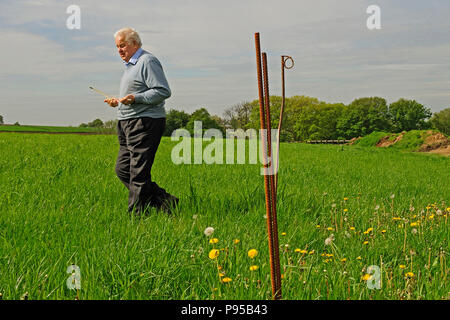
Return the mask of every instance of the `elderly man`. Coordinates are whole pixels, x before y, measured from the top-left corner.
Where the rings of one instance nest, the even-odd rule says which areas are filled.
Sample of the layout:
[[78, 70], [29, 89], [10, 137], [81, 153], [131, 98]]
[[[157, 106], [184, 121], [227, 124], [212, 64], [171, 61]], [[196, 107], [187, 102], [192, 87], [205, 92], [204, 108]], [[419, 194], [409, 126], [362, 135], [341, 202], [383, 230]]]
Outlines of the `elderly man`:
[[172, 209], [178, 204], [178, 198], [169, 194], [151, 180], [151, 169], [154, 161], [155, 155], [165, 128], [165, 115], [164, 100], [170, 97], [171, 92], [160, 62], [156, 57], [141, 48], [142, 44], [139, 35], [133, 28], [123, 28], [114, 34], [117, 50], [125, 65], [125, 70], [120, 82], [120, 99], [113, 98], [104, 100], [112, 107], [118, 107], [118, 138], [120, 147], [116, 165], [116, 174], [129, 191], [128, 211], [142, 214], [149, 206], [158, 208], [170, 214]]

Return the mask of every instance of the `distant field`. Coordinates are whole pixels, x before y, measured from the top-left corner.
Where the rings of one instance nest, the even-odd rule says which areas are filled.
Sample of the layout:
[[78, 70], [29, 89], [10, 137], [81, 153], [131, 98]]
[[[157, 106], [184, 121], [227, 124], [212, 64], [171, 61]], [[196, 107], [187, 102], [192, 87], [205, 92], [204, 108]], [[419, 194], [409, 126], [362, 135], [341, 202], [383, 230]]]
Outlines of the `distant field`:
[[[81, 272], [80, 299], [270, 299], [271, 292], [263, 181], [259, 165], [174, 165], [171, 160], [171, 150], [176, 143], [164, 137], [155, 159], [153, 180], [180, 198], [180, 211], [173, 218], [153, 211], [150, 216], [139, 219], [127, 215], [127, 191], [115, 176], [114, 167], [118, 149], [117, 137], [110, 135], [60, 135], [0, 133], [0, 292], [4, 299], [19, 299], [25, 295], [30, 299], [74, 299], [78, 293], [66, 287], [68, 265], [76, 264]], [[281, 144], [281, 161], [279, 175], [278, 218], [284, 299], [448, 299], [450, 184], [450, 158], [438, 155], [399, 152], [395, 150], [354, 146], [287, 144]], [[380, 289], [368, 289], [368, 266], [379, 266]], [[216, 229], [211, 237], [205, 236], [204, 231], [208, 226]], [[259, 254], [251, 259], [248, 254], [249, 249], [256, 249]], [[213, 248], [218, 250], [218, 256], [208, 256]]]
[[97, 133], [106, 131], [98, 128], [80, 127], [71, 127], [49, 126], [45, 126], [23, 125], [0, 125], [0, 131], [15, 132], [25, 132], [58, 133]]

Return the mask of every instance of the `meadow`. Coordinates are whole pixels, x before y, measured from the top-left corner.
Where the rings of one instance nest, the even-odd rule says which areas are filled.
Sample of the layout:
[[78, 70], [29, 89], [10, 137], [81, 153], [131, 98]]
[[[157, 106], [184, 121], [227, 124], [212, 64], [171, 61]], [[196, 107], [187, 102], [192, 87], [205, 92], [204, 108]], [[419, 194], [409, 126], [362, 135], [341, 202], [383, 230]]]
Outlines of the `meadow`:
[[73, 127], [51, 126], [47, 126], [25, 125], [0, 125], [0, 132], [30, 132], [53, 133], [94, 133], [99, 132], [99, 128], [83, 127]]
[[[179, 211], [172, 217], [152, 210], [147, 217], [131, 217], [127, 212], [127, 191], [115, 175], [114, 167], [118, 149], [117, 137], [113, 135], [60, 135], [0, 133], [0, 294], [3, 299], [271, 299], [271, 292], [263, 181], [259, 165], [174, 165], [171, 160], [171, 149], [177, 143], [163, 137], [153, 169], [153, 179], [168, 191], [181, 199]], [[278, 199], [278, 219], [282, 273], [282, 293], [284, 299], [449, 299], [448, 272], [448, 247], [450, 203], [450, 157], [357, 146], [285, 144], [281, 145]], [[65, 271], [71, 264], [80, 267], [80, 290], [69, 289], [65, 283], [71, 275]], [[380, 289], [367, 287], [370, 279], [368, 266], [379, 266]], [[208, 226], [215, 229], [211, 235], [204, 235]]]

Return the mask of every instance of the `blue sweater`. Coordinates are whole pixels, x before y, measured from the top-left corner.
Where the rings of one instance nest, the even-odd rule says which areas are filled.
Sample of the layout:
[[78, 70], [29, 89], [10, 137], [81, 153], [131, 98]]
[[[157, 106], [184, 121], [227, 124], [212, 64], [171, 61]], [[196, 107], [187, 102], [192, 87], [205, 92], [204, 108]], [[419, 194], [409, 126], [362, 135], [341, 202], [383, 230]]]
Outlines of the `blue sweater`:
[[135, 99], [134, 103], [130, 105], [125, 105], [119, 102], [118, 111], [118, 120], [123, 120], [142, 117], [162, 118], [166, 116], [164, 105], [164, 100], [171, 96], [171, 92], [161, 64], [157, 58], [150, 53], [144, 50], [138, 50], [131, 60], [126, 64], [126, 68], [120, 82], [120, 98], [130, 94], [135, 94]]

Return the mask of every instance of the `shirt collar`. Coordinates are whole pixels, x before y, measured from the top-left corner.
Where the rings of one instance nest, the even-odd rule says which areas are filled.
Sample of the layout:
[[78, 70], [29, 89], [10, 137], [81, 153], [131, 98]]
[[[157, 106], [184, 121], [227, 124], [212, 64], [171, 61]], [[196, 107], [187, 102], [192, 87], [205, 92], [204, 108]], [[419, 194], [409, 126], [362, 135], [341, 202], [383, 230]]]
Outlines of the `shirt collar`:
[[137, 62], [139, 58], [142, 54], [143, 52], [142, 48], [139, 48], [135, 53], [130, 59], [128, 62], [124, 61], [122, 62], [127, 66], [129, 66], [131, 64], [135, 65]]

